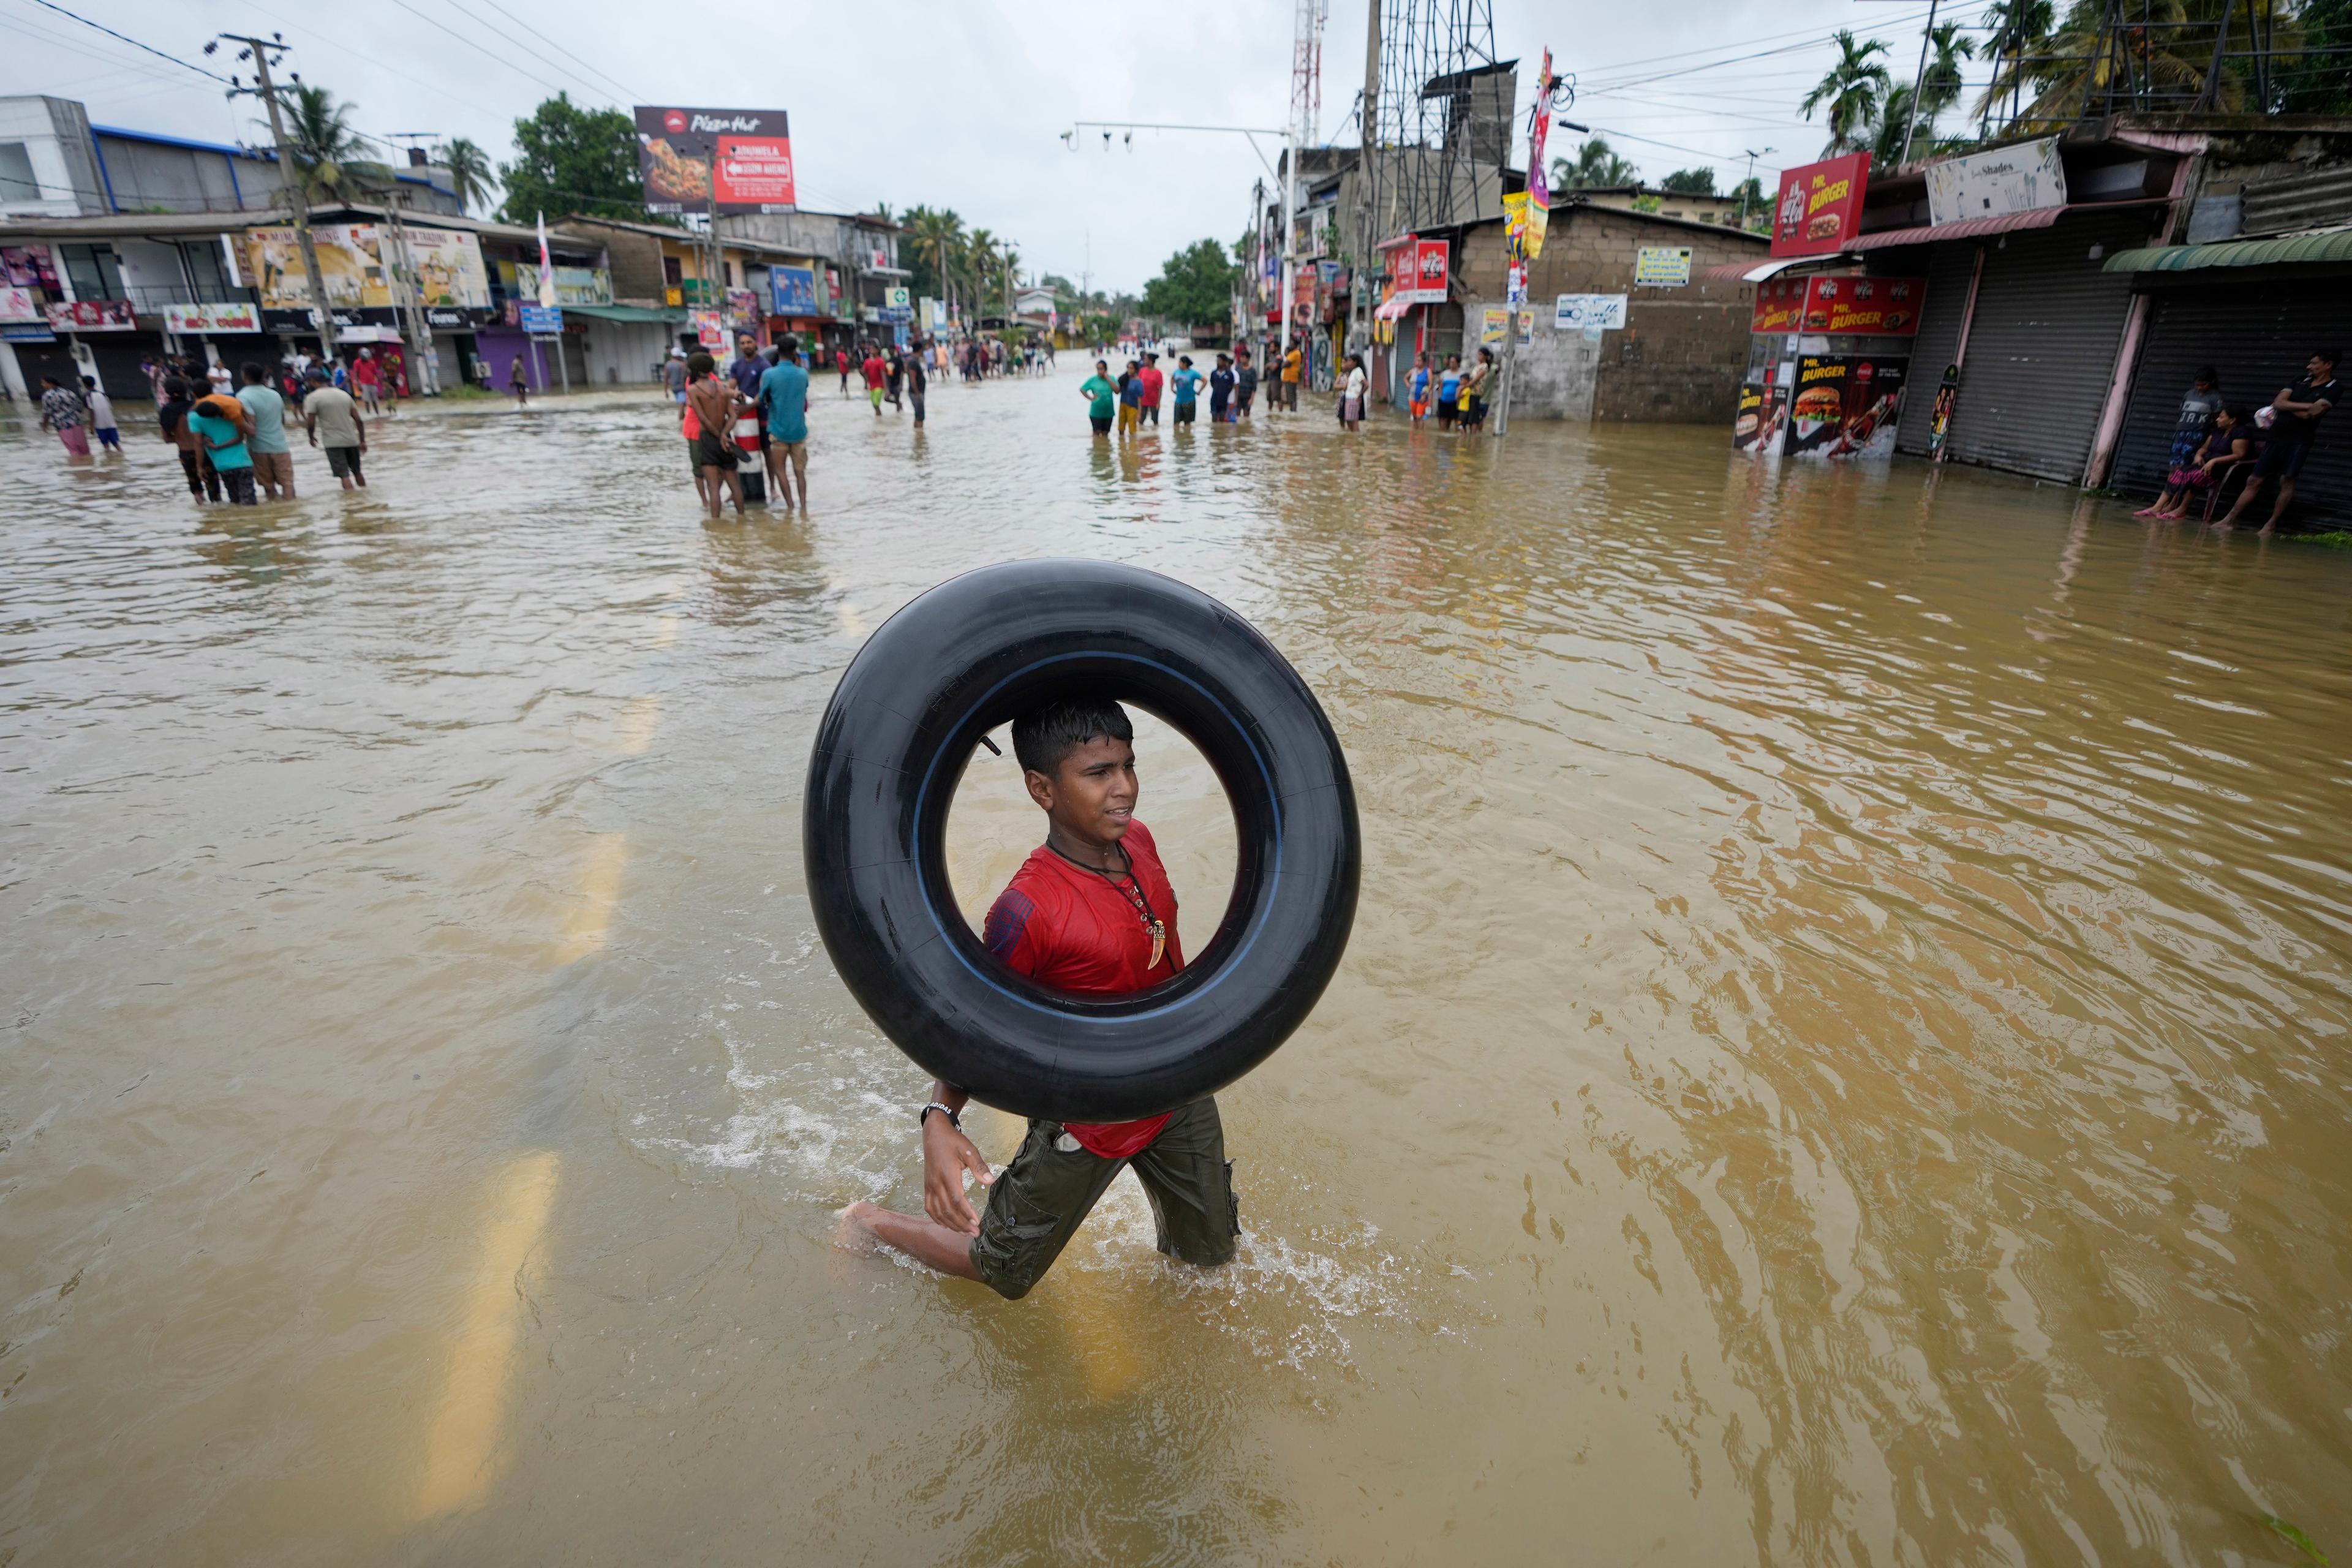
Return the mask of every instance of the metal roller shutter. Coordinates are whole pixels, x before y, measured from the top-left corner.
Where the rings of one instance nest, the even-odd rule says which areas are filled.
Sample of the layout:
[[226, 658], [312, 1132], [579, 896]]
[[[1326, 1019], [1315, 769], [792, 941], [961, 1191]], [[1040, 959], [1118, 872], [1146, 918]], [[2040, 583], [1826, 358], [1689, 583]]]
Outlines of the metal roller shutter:
[[[2198, 368], [2215, 367], [2224, 398], [2254, 409], [2302, 377], [2304, 363], [2315, 349], [2352, 343], [2352, 280], [2341, 279], [2276, 282], [2217, 268], [2192, 287], [2158, 290], [2120, 439], [2112, 484], [2125, 493], [2153, 496], [2163, 485], [2180, 400]], [[2352, 410], [2329, 415], [2297, 483], [2289, 521], [2311, 527], [2352, 527]]]
[[1873, 254], [1871, 272], [1881, 275], [1916, 276], [1923, 270], [1929, 280], [1919, 328], [1911, 350], [1913, 355], [1897, 437], [1897, 450], [1920, 456], [1927, 453], [1936, 393], [1944, 371], [1952, 362], [1976, 252], [1974, 242], [1937, 244], [1925, 258], [1916, 247]]
[[[1988, 250], [1949, 442], [1952, 459], [2078, 484], [2094, 442], [2130, 302], [2130, 278], [2103, 271], [2103, 255], [2146, 242], [2155, 209], [2137, 206], [2116, 213], [2070, 214], [2047, 229], [2009, 233]], [[1931, 385], [1940, 364], [1914, 383]], [[2104, 247], [2100, 259], [2089, 256], [2094, 245]]]

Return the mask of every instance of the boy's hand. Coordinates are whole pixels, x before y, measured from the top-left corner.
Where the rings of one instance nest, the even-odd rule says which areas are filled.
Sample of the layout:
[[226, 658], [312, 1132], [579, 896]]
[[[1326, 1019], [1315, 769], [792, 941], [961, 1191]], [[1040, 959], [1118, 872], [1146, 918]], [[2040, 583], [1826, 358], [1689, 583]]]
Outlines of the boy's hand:
[[965, 1195], [962, 1175], [967, 1170], [984, 1186], [995, 1179], [984, 1157], [945, 1115], [925, 1119], [923, 1130], [925, 1211], [930, 1218], [945, 1226], [973, 1237], [980, 1233], [980, 1216]]

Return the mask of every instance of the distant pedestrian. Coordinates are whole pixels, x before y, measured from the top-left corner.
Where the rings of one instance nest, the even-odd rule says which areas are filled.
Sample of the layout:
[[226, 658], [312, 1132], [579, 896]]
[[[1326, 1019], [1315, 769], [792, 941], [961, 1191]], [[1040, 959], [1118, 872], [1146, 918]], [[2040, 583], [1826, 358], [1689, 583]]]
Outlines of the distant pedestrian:
[[1427, 353], [1417, 353], [1410, 384], [1410, 407], [1412, 422], [1416, 427], [1423, 424], [1429, 413], [1432, 374]]
[[1216, 363], [1208, 379], [1211, 391], [1209, 417], [1212, 424], [1227, 423], [1230, 419], [1230, 407], [1235, 378], [1230, 355], [1221, 352], [1216, 357]]
[[1192, 425], [1196, 419], [1198, 390], [1204, 377], [1193, 368], [1191, 356], [1179, 356], [1177, 369], [1170, 375], [1169, 382], [1172, 395], [1174, 423], [1181, 426]]
[[[361, 406], [369, 416], [380, 414], [383, 374], [381, 364], [374, 356], [373, 350], [364, 347], [359, 350], [356, 362], [351, 368], [350, 378], [357, 389]], [[297, 366], [298, 374], [303, 367]]]
[[902, 368], [908, 402], [913, 416], [914, 429], [919, 430], [924, 427], [929, 377], [925, 367], [923, 352], [919, 346], [916, 351], [904, 356]]
[[1304, 356], [1300, 345], [1293, 344], [1285, 353], [1282, 359], [1281, 390], [1283, 405], [1286, 411], [1295, 413], [1297, 408], [1298, 392], [1304, 367]]
[[1114, 417], [1118, 411], [1119, 386], [1108, 376], [1107, 360], [1098, 359], [1095, 362], [1094, 374], [1078, 389], [1089, 401], [1089, 416], [1094, 435], [1106, 437], [1111, 433]]
[[1458, 354], [1448, 354], [1437, 381], [1437, 415], [1440, 430], [1452, 430], [1456, 426], [1463, 379]]
[[1238, 348], [1236, 356], [1235, 383], [1232, 418], [1235, 422], [1251, 416], [1255, 398], [1259, 384], [1258, 373], [1252, 362], [1251, 351], [1245, 345]]
[[164, 383], [171, 373], [164, 362], [151, 353], [141, 358], [139, 369], [149, 383], [152, 399], [160, 408], [166, 400]]
[[119, 427], [110, 399], [95, 378], [84, 375], [81, 379], [85, 403], [89, 410], [91, 429], [101, 447], [120, 455], [121, 449]]
[[662, 369], [663, 382], [671, 402], [682, 411], [686, 403], [687, 372], [686, 359], [682, 350], [674, 346], [669, 350]]
[[1360, 429], [1363, 416], [1369, 380], [1361, 354], [1351, 353], [1345, 359], [1346, 374], [1342, 384], [1339, 405], [1339, 419], [1343, 429], [1351, 432]]
[[706, 488], [704, 493], [709, 517], [720, 516], [720, 492], [722, 485], [740, 516], [744, 508], [731, 436], [740, 401], [731, 383], [718, 374], [715, 361], [708, 352], [699, 352], [689, 358], [688, 406], [697, 417], [697, 462]]
[[210, 363], [205, 373], [205, 377], [212, 394], [226, 396], [234, 395], [235, 374], [226, 363], [217, 362]]
[[175, 448], [193, 498], [200, 503], [223, 500], [221, 479], [204, 455], [187, 418], [193, 407], [188, 382], [180, 375], [166, 376], [163, 385], [163, 398], [157, 409], [163, 438]]
[[1477, 353], [1477, 358], [1465, 381], [1462, 392], [1461, 419], [1465, 429], [1474, 434], [1482, 433], [1487, 406], [1487, 396], [1496, 359], [1491, 349], [1481, 346]]
[[902, 407], [901, 391], [906, 371], [905, 358], [897, 347], [893, 346], [887, 351], [885, 360], [885, 376], [887, 400], [894, 408]]
[[87, 425], [89, 410], [79, 390], [68, 385], [55, 376], [43, 376], [41, 427], [56, 432], [71, 458], [87, 458], [90, 455]]
[[887, 385], [887, 370], [877, 345], [869, 343], [861, 367], [864, 384], [875, 416], [879, 418]]
[[2294, 497], [2296, 479], [2311, 451], [2320, 424], [2341, 395], [2335, 373], [2339, 352], [2331, 347], [2315, 352], [2307, 360], [2305, 380], [2279, 391], [2266, 411], [2272, 415], [2262, 455], [2232, 509], [2216, 526], [2233, 527], [2270, 479], [2279, 482], [2271, 514], [2260, 531], [2264, 536], [2274, 531]]
[[[516, 398], [518, 409], [528, 405], [529, 377], [524, 351], [518, 350], [511, 363], [508, 384], [509, 392]], [[362, 384], [362, 396], [365, 397], [365, 388]]]
[[333, 385], [328, 371], [315, 365], [309, 373], [310, 390], [303, 402], [302, 414], [310, 445], [323, 449], [331, 471], [345, 491], [367, 488], [362, 462], [367, 447], [365, 422], [350, 393]]
[[272, 500], [295, 500], [293, 464], [284, 426], [286, 403], [281, 395], [267, 384], [267, 372], [261, 364], [248, 362], [240, 368], [245, 384], [235, 395], [246, 413], [249, 433], [247, 446], [254, 479]]
[[835, 358], [839, 375], [840, 395], [845, 398], [849, 394], [848, 381], [851, 366], [851, 356], [846, 345], [835, 348]]
[[769, 473], [780, 489], [787, 510], [793, 509], [793, 480], [798, 479], [799, 504], [804, 510], [808, 505], [806, 473], [808, 432], [807, 416], [810, 374], [798, 362], [796, 337], [787, 333], [779, 345], [782, 351], [776, 364], [761, 375], [757, 396], [770, 437], [767, 456]]
[[247, 506], [257, 504], [245, 408], [236, 397], [215, 393], [198, 399], [187, 417], [203, 451], [215, 468], [230, 504]]

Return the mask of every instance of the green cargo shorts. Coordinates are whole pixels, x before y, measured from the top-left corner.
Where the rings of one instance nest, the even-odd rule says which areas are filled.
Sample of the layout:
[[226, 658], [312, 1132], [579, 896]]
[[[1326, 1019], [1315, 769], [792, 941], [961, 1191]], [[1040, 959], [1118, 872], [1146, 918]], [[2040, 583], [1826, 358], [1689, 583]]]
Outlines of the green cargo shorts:
[[1203, 1268], [1232, 1260], [1240, 1229], [1218, 1110], [1210, 1098], [1177, 1110], [1153, 1143], [1128, 1160], [1105, 1159], [1081, 1148], [1064, 1148], [1060, 1123], [1032, 1120], [1020, 1152], [997, 1174], [970, 1256], [982, 1280], [1007, 1299], [1020, 1299], [1043, 1277], [1120, 1169], [1131, 1163], [1151, 1205], [1160, 1252]]

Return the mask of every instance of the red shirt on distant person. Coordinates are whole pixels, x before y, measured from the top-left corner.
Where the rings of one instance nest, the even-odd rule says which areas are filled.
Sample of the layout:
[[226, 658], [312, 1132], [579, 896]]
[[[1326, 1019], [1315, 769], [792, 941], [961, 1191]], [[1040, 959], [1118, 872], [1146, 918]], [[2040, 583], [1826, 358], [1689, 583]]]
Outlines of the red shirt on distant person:
[[[1175, 975], [1184, 964], [1177, 931], [1177, 900], [1150, 831], [1139, 821], [1131, 821], [1119, 845], [1131, 863], [1134, 881], [1153, 915], [1165, 924], [1165, 947], [1157, 967], [1150, 964], [1152, 941], [1124, 883], [1077, 865], [1045, 845], [1034, 848], [991, 908], [982, 938], [992, 953], [1009, 967], [1047, 987], [1087, 996], [1126, 994], [1160, 984]], [[1065, 1130], [1090, 1152], [1106, 1159], [1128, 1158], [1151, 1144], [1170, 1118], [1165, 1115], [1112, 1124], [1065, 1123]]]

